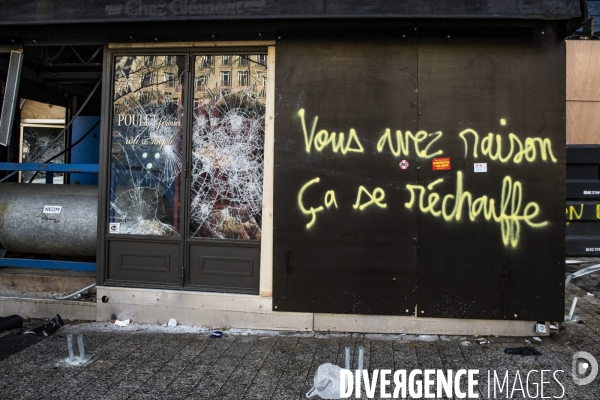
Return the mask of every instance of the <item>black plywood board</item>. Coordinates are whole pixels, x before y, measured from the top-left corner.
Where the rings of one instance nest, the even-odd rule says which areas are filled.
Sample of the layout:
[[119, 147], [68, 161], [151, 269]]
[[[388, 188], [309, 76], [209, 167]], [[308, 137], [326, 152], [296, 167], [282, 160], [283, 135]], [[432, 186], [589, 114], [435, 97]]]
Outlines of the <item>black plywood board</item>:
[[340, 18], [406, 18], [469, 19], [480, 18], [536, 20], [562, 20], [581, 16], [580, 0], [539, 0], [535, 1], [509, 0], [450, 0], [442, 1], [406, 0], [402, 1], [384, 0], [373, 2], [354, 0], [246, 0], [239, 1], [193, 0], [100, 0], [83, 2], [79, 0], [62, 0], [30, 1], [8, 0], [3, 2], [3, 12], [0, 16], [0, 24], [8, 25], [23, 24], [72, 23], [123, 21], [221, 20], [257, 19]]
[[567, 237], [572, 236], [598, 236], [598, 240], [600, 241], [600, 220], [590, 222], [588, 221], [575, 221], [567, 222], [566, 227], [566, 233]]
[[[467, 196], [460, 216], [449, 213], [449, 219], [424, 212], [418, 212], [418, 302], [419, 316], [454, 318], [547, 320], [561, 320], [563, 316], [564, 243], [565, 227], [563, 216], [565, 201], [565, 82], [564, 41], [556, 38], [552, 31], [539, 29], [512, 33], [478, 32], [478, 37], [472, 37], [470, 32], [438, 30], [419, 31], [419, 128], [428, 132], [440, 130], [445, 133], [438, 146], [451, 161], [451, 171], [434, 171], [429, 160], [419, 160], [418, 182], [424, 186], [443, 178], [434, 191], [446, 200], [448, 210], [453, 208], [460, 193], [458, 187], [462, 181], [462, 193], [470, 193], [474, 205], [469, 209]], [[526, 147], [527, 138], [548, 139], [554, 159], [547, 153], [545, 161], [540, 150], [518, 159], [520, 144]], [[479, 198], [490, 207], [490, 198], [495, 200], [494, 209], [501, 218], [485, 217], [483, 211], [476, 213]], [[480, 172], [475, 163], [486, 163], [487, 172]], [[480, 141], [475, 145], [475, 134], [469, 131], [460, 137], [467, 128], [477, 132]], [[536, 217], [527, 218], [536, 208], [540, 210]], [[498, 142], [503, 147], [497, 158]], [[487, 155], [483, 152], [489, 145], [492, 149]]]
[[566, 172], [566, 176], [567, 180], [576, 179], [593, 179], [597, 180], [600, 179], [600, 169], [598, 165], [571, 165], [567, 164]]
[[[563, 318], [565, 235], [565, 126], [564, 122], [565, 82], [564, 44], [550, 29], [510, 31], [495, 30], [472, 32], [458, 30], [414, 31], [413, 36], [391, 40], [299, 40], [278, 42], [276, 67], [274, 222], [274, 309], [280, 311], [407, 315], [417, 308], [419, 317], [539, 320], [559, 320]], [[355, 130], [364, 152], [335, 153], [330, 146], [308, 153], [298, 110], [304, 109], [308, 137], [315, 117], [319, 116], [314, 135]], [[387, 142], [380, 140], [388, 127], [395, 141], [396, 131], [425, 132], [418, 157], [409, 140], [409, 155], [393, 155]], [[471, 220], [467, 205], [461, 208], [461, 218], [453, 210], [459, 181], [474, 203], [494, 209], [496, 217], [485, 218], [483, 210]], [[385, 209], [372, 203], [362, 211], [353, 209], [360, 185], [371, 192], [378, 187], [385, 193]], [[493, 152], [500, 140], [504, 161], [495, 160], [480, 149], [490, 131]], [[472, 133], [466, 132], [467, 148], [459, 134], [467, 128], [479, 132], [478, 157], [474, 158]], [[328, 190], [334, 190], [338, 207], [325, 207]], [[538, 146], [536, 154], [518, 151], [526, 142]], [[446, 197], [448, 215], [445, 219], [439, 207]], [[410, 164], [405, 171], [397, 166], [403, 158]], [[311, 207], [320, 208], [312, 225]], [[539, 145], [546, 146], [545, 160]]]
[[[387, 128], [416, 131], [417, 44], [415, 36], [395, 40], [333, 41], [281, 41], [277, 46], [276, 91], [274, 216], [274, 308], [278, 310], [338, 313], [409, 315], [414, 312], [416, 283], [416, 216], [404, 208], [407, 191], [404, 185], [417, 182], [416, 154], [404, 157], [410, 165], [404, 170], [399, 167], [400, 158], [387, 151], [377, 152], [377, 143]], [[352, 128], [356, 133], [356, 139], [350, 142], [349, 150], [363, 148], [361, 152], [334, 150], [330, 144], [318, 152], [313, 141], [309, 154], [299, 113], [304, 110], [307, 135], [311, 135], [313, 122], [318, 115], [315, 136], [345, 133], [344, 148]], [[312, 225], [311, 207], [323, 207]], [[329, 190], [335, 191], [336, 207], [326, 195]], [[372, 194], [376, 200], [368, 206]], [[300, 210], [299, 196], [305, 211]], [[303, 192], [302, 187], [312, 181]], [[355, 209], [359, 192], [361, 197]]]
[[600, 145], [567, 145], [566, 154], [568, 164], [600, 164]]

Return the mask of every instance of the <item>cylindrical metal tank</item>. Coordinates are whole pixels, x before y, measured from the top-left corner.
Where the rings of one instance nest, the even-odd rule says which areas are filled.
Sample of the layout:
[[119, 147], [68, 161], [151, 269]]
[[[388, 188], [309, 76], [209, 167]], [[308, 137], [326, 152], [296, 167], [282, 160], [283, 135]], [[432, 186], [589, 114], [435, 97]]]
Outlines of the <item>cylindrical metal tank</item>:
[[96, 256], [97, 232], [98, 186], [71, 185], [0, 183], [0, 244], [6, 249], [13, 252], [53, 254], [76, 256]]

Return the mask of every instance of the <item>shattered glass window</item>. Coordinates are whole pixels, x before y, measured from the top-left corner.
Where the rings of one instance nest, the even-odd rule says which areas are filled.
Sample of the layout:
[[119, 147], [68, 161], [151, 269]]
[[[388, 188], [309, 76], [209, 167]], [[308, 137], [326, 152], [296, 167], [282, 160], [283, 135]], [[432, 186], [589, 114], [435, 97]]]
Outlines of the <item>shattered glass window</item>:
[[[266, 65], [253, 60], [265, 59], [265, 55], [248, 55], [243, 57], [251, 62], [232, 65], [223, 63], [218, 66], [207, 63], [205, 57], [199, 56], [195, 58], [195, 80], [203, 76], [203, 85], [195, 85], [192, 131], [190, 233], [192, 237], [257, 240], [261, 239], [264, 130], [265, 126], [265, 103]], [[235, 82], [231, 82], [231, 75], [241, 77]], [[230, 56], [219, 56], [223, 60], [229, 60]]]
[[185, 69], [185, 55], [153, 56], [115, 56], [112, 132], [109, 233], [148, 235], [178, 236], [180, 231], [180, 186], [183, 104], [182, 76]]
[[[30, 162], [36, 158], [50, 143], [52, 143], [63, 130], [63, 126], [51, 126], [28, 124], [22, 124], [21, 162], [26, 163]], [[52, 163], [58, 163], [63, 164], [65, 160], [64, 149], [65, 151], [65, 144], [64, 140], [57, 140], [43, 155], [40, 159], [34, 162], [43, 162], [48, 160]], [[36, 174], [34, 171], [23, 171], [19, 182], [46, 183], [46, 172], [41, 171]], [[64, 183], [64, 173], [53, 173], [53, 183], [57, 184]]]

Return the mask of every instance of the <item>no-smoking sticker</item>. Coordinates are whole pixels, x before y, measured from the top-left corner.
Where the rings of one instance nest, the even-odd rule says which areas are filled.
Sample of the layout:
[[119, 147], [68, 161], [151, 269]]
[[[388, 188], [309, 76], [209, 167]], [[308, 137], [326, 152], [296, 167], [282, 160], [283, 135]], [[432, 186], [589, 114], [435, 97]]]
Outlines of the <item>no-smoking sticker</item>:
[[409, 163], [407, 160], [401, 160], [399, 163], [399, 165], [400, 169], [405, 170], [409, 167], [410, 164]]

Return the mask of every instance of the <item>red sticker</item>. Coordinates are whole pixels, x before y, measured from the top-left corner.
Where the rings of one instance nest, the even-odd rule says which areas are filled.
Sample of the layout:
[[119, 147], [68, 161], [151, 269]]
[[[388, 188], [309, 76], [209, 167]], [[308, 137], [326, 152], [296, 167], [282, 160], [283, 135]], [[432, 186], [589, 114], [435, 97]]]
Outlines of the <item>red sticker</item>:
[[437, 170], [451, 170], [451, 164], [450, 159], [451, 158], [448, 157], [444, 158], [434, 158], [432, 161], [432, 170], [436, 171]]
[[402, 170], [406, 170], [409, 166], [410, 165], [408, 161], [406, 160], [402, 160], [399, 162], [399, 166]]

